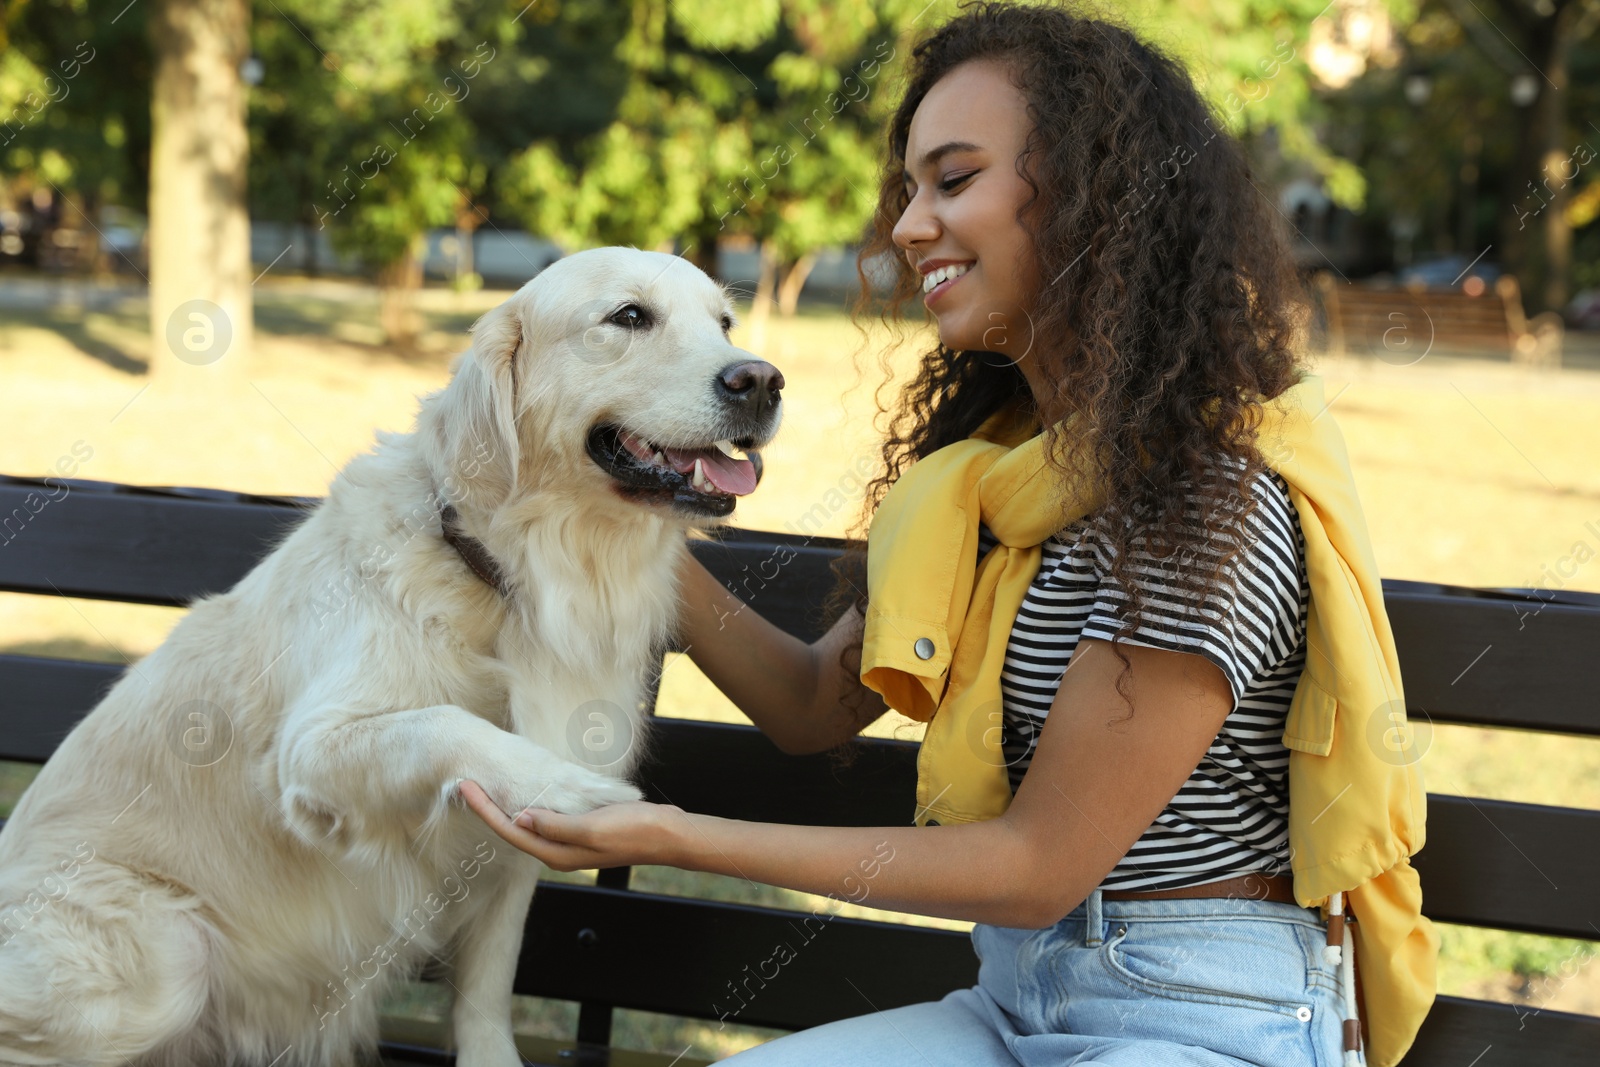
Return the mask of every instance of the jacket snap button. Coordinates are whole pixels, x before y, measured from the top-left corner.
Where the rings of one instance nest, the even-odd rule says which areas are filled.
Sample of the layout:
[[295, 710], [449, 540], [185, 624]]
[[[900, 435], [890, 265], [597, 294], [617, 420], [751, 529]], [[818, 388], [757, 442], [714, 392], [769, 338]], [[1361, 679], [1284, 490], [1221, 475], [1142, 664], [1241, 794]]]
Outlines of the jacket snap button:
[[1296, 1016], [1299, 1021], [1304, 1022], [1310, 1021], [1312, 1016], [1312, 1012], [1310, 1008], [1306, 1006], [1299, 1006], [1296, 1011]]
[[935, 819], [931, 818], [927, 820], [925, 825], [930, 826], [937, 826], [942, 825]]
[[931, 659], [934, 655], [936, 650], [934, 642], [928, 638], [924, 637], [918, 639], [914, 645], [914, 650], [916, 654], [920, 659], [925, 660]]

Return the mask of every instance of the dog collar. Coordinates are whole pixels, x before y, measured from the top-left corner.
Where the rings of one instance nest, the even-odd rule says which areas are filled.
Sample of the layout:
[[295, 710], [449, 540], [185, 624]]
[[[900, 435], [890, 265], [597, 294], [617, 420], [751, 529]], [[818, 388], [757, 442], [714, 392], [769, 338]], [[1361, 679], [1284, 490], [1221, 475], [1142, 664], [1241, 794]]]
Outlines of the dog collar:
[[513, 590], [496, 561], [483, 543], [467, 534], [461, 528], [459, 515], [453, 504], [445, 503], [440, 512], [442, 536], [457, 552], [470, 569], [484, 582], [494, 588], [504, 597], [510, 599]]

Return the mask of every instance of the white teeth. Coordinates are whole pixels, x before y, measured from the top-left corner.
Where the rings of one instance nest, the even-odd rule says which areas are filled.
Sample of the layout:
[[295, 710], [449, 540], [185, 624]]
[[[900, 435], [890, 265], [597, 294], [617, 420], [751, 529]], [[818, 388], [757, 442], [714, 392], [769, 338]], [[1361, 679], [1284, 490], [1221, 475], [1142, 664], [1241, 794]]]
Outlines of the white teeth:
[[970, 268], [971, 264], [956, 264], [939, 267], [924, 277], [923, 292], [928, 292], [947, 279], [958, 277], [966, 273]]
[[692, 480], [692, 484], [695, 489], [701, 491], [706, 491], [709, 487], [703, 472], [702, 461], [698, 457], [694, 464]]
[[664, 454], [660, 451], [656, 451], [651, 458], [652, 463], [659, 466], [665, 465], [666, 461]]
[[736, 457], [736, 448], [729, 439], [715, 442], [715, 447], [724, 454], [730, 457]]

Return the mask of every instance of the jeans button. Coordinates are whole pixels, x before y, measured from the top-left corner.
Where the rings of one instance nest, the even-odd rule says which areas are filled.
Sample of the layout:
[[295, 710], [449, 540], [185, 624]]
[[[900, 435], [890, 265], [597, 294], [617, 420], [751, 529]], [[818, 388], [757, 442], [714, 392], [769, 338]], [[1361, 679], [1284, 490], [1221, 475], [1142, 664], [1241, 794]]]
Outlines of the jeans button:
[[1302, 1005], [1296, 1009], [1296, 1018], [1302, 1022], [1307, 1022], [1311, 1020], [1312, 1016], [1312, 1011], [1310, 1007]]

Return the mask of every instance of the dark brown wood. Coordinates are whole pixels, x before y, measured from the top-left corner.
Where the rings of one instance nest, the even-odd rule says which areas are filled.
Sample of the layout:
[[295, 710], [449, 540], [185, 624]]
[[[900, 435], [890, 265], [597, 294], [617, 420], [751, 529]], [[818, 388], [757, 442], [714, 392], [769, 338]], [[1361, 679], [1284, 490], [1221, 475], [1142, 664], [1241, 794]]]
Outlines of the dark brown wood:
[[[0, 520], [18, 510], [25, 516], [0, 533], [0, 591], [52, 593], [154, 604], [186, 604], [196, 596], [230, 589], [284, 535], [303, 519], [316, 498], [265, 497], [214, 490], [143, 488], [73, 480], [34, 481], [0, 478]], [[1385, 601], [1400, 656], [1409, 710], [1421, 720], [1561, 731], [1600, 736], [1600, 722], [1592, 695], [1600, 681], [1600, 668], [1586, 650], [1600, 647], [1600, 613], [1581, 609], [1600, 605], [1600, 595], [1554, 589], [1514, 592], [1384, 580]], [[714, 541], [693, 541], [694, 551], [715, 575], [777, 626], [812, 640], [832, 623], [821, 608], [835, 582], [829, 565], [841, 549], [839, 539], [727, 529]], [[31, 493], [38, 512], [29, 518], [22, 501]], [[60, 497], [40, 507], [44, 491]]]
[[[843, 766], [844, 755], [786, 756], [755, 727], [659, 717], [653, 722], [646, 758], [633, 777], [651, 800], [676, 804], [688, 810], [752, 821], [838, 826], [910, 826], [915, 809], [916, 744], [879, 739], [860, 739], [851, 749], [849, 766]], [[707, 767], [717, 767], [716, 775], [704, 773]]]
[[[968, 934], [875, 922], [570, 885], [546, 884], [537, 893], [517, 982], [517, 992], [539, 996], [606, 995], [625, 1006], [677, 1015], [797, 1030], [883, 1008], [936, 999], [976, 981], [976, 961]], [[1404, 1067], [1463, 1067], [1494, 1046], [1477, 1066], [1592, 1067], [1600, 1042], [1600, 1018], [1440, 996]], [[580, 945], [578, 931], [591, 933]]]
[[978, 962], [966, 933], [841, 917], [819, 909], [815, 914], [560, 883], [544, 883], [536, 893], [516, 981], [517, 993], [607, 1002], [630, 1008], [740, 1024], [796, 1029], [871, 1011], [929, 1000], [976, 981]]
[[45, 763], [71, 728], [99, 702], [127, 669], [121, 665], [75, 661], [30, 656], [0, 655], [0, 759], [37, 763]]
[[[787, 757], [754, 727], [657, 717], [650, 725], [647, 755], [634, 777], [650, 799], [705, 813], [753, 821], [850, 826], [907, 826], [914, 820], [915, 743], [861, 738], [845, 753]], [[1571, 937], [1600, 939], [1585, 887], [1600, 886], [1600, 812], [1429, 795], [1428, 844], [1416, 857], [1428, 915], [1447, 921]], [[91, 694], [118, 676], [118, 667], [0, 655], [0, 757], [42, 761], [84, 712], [51, 703], [51, 693], [75, 694], [81, 706], [92, 706]]]
[[823, 634], [834, 620], [823, 609], [835, 581], [829, 564], [839, 555], [842, 543], [839, 539], [727, 529], [715, 540], [690, 542], [692, 549], [707, 569], [751, 608], [782, 629], [810, 641]]
[[1414, 1044], [1403, 1060], [1403, 1067], [1593, 1067], [1600, 1059], [1600, 1018], [1444, 996], [1437, 999]]
[[1428, 798], [1427, 843], [1412, 860], [1422, 880], [1425, 913], [1437, 921], [1600, 941], [1600, 908], [1596, 907], [1596, 887], [1600, 887], [1600, 812], [1432, 794]]
[[[546, 883], [536, 898], [518, 977], [518, 992], [582, 1001], [585, 1037], [603, 1034], [613, 1006], [795, 1029], [884, 1007], [932, 999], [975, 980], [976, 963], [966, 934], [631, 892], [623, 870], [590, 887]], [[48, 482], [0, 477], [0, 590], [176, 605], [231, 587], [301, 521], [318, 500], [52, 479]], [[1600, 647], [1600, 595], [1560, 590], [1483, 590], [1386, 579], [1384, 589], [1413, 719], [1600, 735], [1594, 650]], [[1600, 882], [1600, 816], [1598, 812], [1429, 795], [1428, 845], [1416, 856], [1428, 915], [1443, 921], [1600, 940], [1590, 903]], [[650, 752], [636, 776], [650, 798], [739, 819], [824, 825], [903, 826], [912, 822], [916, 747], [910, 743], [864, 739], [847, 762], [836, 755], [786, 757], [752, 727], [657, 718], [649, 732]], [[1600, 1045], [1600, 1019], [1441, 997], [1404, 1067], [1593, 1064]], [[708, 568], [768, 619], [805, 639], [815, 638], [830, 623], [822, 609], [839, 540], [729, 529], [692, 547]], [[123, 666], [3, 654], [0, 658], [0, 758], [42, 762], [125, 671]], [[447, 1063], [451, 1057], [397, 1044], [385, 1048], [394, 1062]], [[561, 1062], [604, 1063], [610, 1053], [592, 1042]], [[773, 970], [780, 942], [793, 954]]]
[[1385, 608], [1394, 634], [1410, 718], [1417, 720], [1556, 731], [1600, 737], [1600, 658], [1600, 595], [1552, 589], [1531, 594], [1385, 581]]
[[162, 605], [185, 605], [200, 595], [228, 590], [308, 514], [306, 508], [289, 504], [290, 498], [268, 498], [234, 494], [196, 496], [194, 491], [146, 490], [59, 478], [39, 484], [0, 478], [0, 591], [63, 595]]

